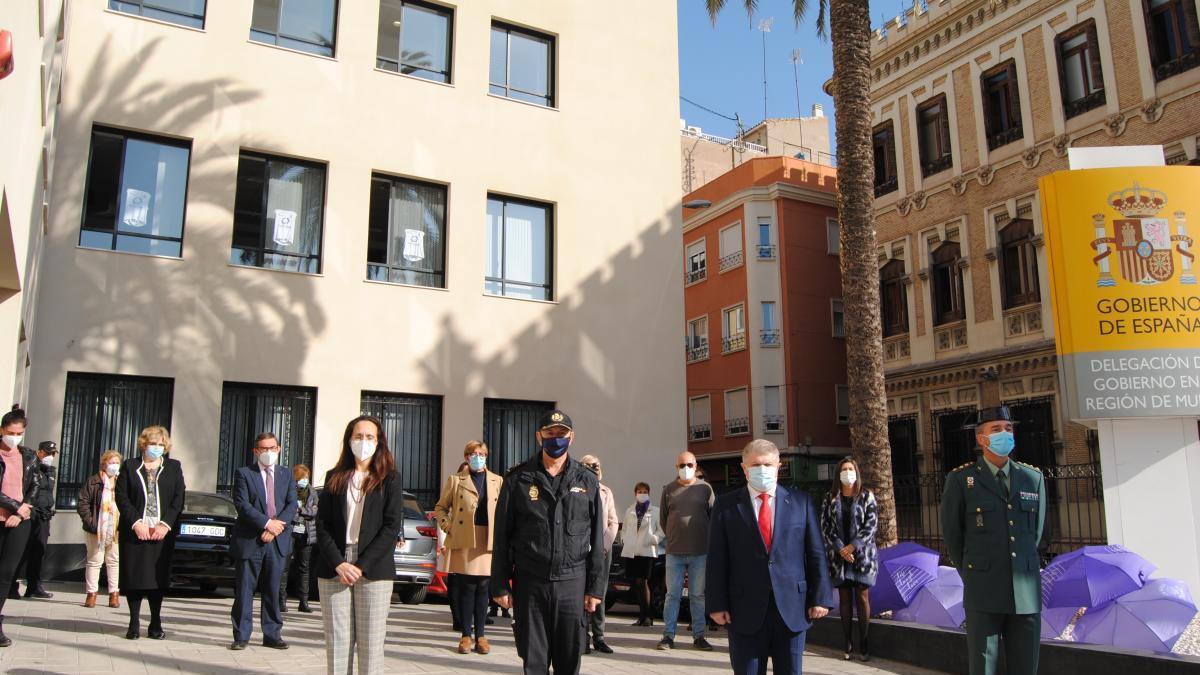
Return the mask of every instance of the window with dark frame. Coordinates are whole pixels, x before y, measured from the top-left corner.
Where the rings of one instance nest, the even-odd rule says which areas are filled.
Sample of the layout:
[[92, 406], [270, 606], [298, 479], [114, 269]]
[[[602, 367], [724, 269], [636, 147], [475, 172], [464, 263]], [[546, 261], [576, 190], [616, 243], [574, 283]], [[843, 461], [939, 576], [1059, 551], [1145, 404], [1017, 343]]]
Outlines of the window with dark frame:
[[1073, 27], [1057, 36], [1055, 42], [1064, 118], [1068, 119], [1101, 106], [1105, 104], [1105, 93], [1099, 45], [1094, 21], [1090, 20]]
[[217, 455], [218, 465], [216, 491], [225, 494], [232, 492], [236, 469], [254, 463], [253, 451], [256, 435], [265, 432], [275, 433], [280, 449], [278, 465], [291, 466], [302, 463], [312, 468], [313, 462], [317, 392], [316, 388], [233, 382], [223, 382]]
[[1010, 60], [985, 72], [981, 77], [981, 87], [986, 136], [989, 150], [994, 150], [1022, 138], [1023, 132], [1021, 119], [1019, 90], [1016, 71], [1015, 60]]
[[965, 309], [963, 293], [963, 274], [960, 265], [960, 246], [958, 242], [946, 241], [931, 252], [931, 262], [929, 274], [933, 308], [934, 326], [942, 325], [965, 319]]
[[440, 185], [376, 174], [372, 176], [368, 236], [367, 278], [372, 280], [445, 289], [445, 240], [447, 187]]
[[58, 508], [71, 509], [75, 507], [80, 489], [89, 477], [98, 473], [100, 456], [110, 448], [126, 458], [138, 457], [137, 439], [141, 431], [148, 426], [159, 425], [171, 429], [174, 379], [71, 372], [66, 375], [66, 388], [63, 414], [56, 504]]
[[190, 141], [181, 141], [117, 130], [95, 127], [92, 134], [79, 243], [80, 247], [181, 258], [189, 174]]
[[444, 83], [450, 83], [453, 43], [454, 10], [448, 7], [418, 0], [380, 0], [376, 67], [382, 69]]
[[490, 295], [540, 300], [553, 300], [553, 210], [552, 205], [489, 194], [487, 205], [485, 292]]
[[502, 475], [516, 465], [526, 461], [539, 452], [535, 438], [537, 423], [541, 416], [557, 407], [556, 402], [500, 399], [483, 399], [483, 441], [489, 448], [487, 468]]
[[945, 95], [943, 94], [921, 104], [917, 109], [919, 153], [923, 177], [928, 177], [952, 167], [952, 160], [949, 121]]
[[702, 239], [688, 245], [686, 253], [687, 257], [686, 283], [692, 283], [704, 280], [706, 277], [706, 241]]
[[1034, 243], [1034, 233], [1033, 222], [1028, 219], [1016, 219], [998, 231], [999, 247], [998, 257], [1000, 266], [1003, 301], [1003, 309], [1009, 309], [1040, 302], [1039, 277], [1036, 249]]
[[889, 262], [881, 268], [880, 273], [881, 292], [880, 290], [883, 330], [883, 338], [909, 333], [906, 286], [907, 278], [903, 260], [896, 259]]
[[1194, 68], [1200, 65], [1200, 26], [1198, 22], [1194, 0], [1143, 0], [1150, 55], [1156, 81], [1160, 81]]
[[884, 123], [875, 127], [873, 131], [874, 175], [874, 188], [876, 197], [896, 191], [898, 187], [898, 176], [893, 122], [889, 120]]
[[334, 57], [338, 8], [338, 0], [253, 0], [253, 6], [250, 36], [251, 40], [328, 57]]
[[492, 94], [548, 107], [555, 107], [554, 81], [555, 77], [555, 37], [500, 22], [493, 22], [491, 32], [491, 55], [489, 77], [489, 90]]
[[108, 8], [112, 10], [181, 25], [200, 29], [204, 28], [206, 9], [206, 0], [109, 0]]
[[436, 503], [440, 494], [440, 476], [442, 460], [442, 421], [443, 397], [387, 392], [363, 391], [361, 395], [360, 412], [380, 419], [405, 490], [415, 496], [422, 504], [429, 505]]
[[317, 273], [321, 272], [321, 253], [326, 171], [324, 165], [243, 151], [240, 156], [235, 201], [233, 234], [230, 259], [232, 264], [296, 272]]

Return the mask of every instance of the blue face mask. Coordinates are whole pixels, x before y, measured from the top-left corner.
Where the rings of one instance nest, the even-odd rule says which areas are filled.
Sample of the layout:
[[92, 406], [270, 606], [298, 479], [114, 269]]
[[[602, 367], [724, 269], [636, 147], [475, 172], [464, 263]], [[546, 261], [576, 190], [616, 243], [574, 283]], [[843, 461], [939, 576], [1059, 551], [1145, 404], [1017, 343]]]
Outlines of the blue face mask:
[[559, 438], [544, 438], [542, 441], [542, 450], [549, 456], [556, 459], [565, 454], [570, 444], [570, 439], [564, 437]]
[[159, 460], [164, 454], [164, 447], [160, 445], [148, 445], [146, 448], [146, 456], [152, 460]]
[[309, 478], [302, 478], [297, 481], [298, 487], [302, 489], [309, 487]]
[[1000, 431], [988, 435], [989, 443], [988, 449], [994, 454], [1003, 457], [1007, 457], [1013, 450], [1015, 446], [1015, 440], [1012, 432], [1006, 431]]
[[479, 455], [471, 455], [468, 459], [468, 463], [471, 471], [476, 472], [483, 471], [486, 467], [486, 457]]
[[777, 467], [771, 466], [752, 466], [748, 468], [748, 480], [751, 487], [760, 492], [769, 492], [776, 487], [777, 481]]

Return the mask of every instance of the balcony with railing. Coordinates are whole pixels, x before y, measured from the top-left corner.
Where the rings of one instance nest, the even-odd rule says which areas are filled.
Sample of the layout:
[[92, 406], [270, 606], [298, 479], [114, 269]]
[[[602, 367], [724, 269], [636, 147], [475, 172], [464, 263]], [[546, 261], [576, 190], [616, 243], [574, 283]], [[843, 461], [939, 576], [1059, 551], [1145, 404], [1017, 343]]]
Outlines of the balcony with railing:
[[777, 415], [763, 415], [763, 429], [765, 433], [782, 433], [784, 429], [785, 416], [776, 414]]
[[689, 440], [694, 441], [698, 441], [711, 440], [712, 436], [711, 428], [710, 424], [699, 424], [689, 426]]
[[709, 346], [706, 341], [697, 345], [688, 345], [685, 347], [687, 363], [691, 363], [704, 360], [709, 358]]
[[898, 178], [894, 176], [890, 178], [874, 185], [874, 191], [875, 197], [879, 197], [886, 194], [896, 191], [898, 188]]
[[777, 347], [781, 346], [781, 331], [777, 329], [760, 330], [760, 346], [765, 347]]
[[1064, 102], [1063, 109], [1065, 118], [1069, 119], [1083, 113], [1104, 105], [1106, 101], [1105, 91], [1102, 89], [1088, 95], [1070, 102]]
[[731, 253], [720, 258], [719, 263], [719, 272], [723, 273], [727, 271], [735, 268], [743, 264], [744, 260], [744, 254], [742, 250], [738, 250], [738, 251]]
[[1161, 63], [1154, 66], [1154, 72], [1155, 80], [1159, 82], [1184, 72], [1200, 65], [1200, 49], [1193, 47], [1192, 51], [1183, 54], [1172, 60]]
[[741, 417], [725, 419], [725, 436], [733, 436], [749, 434], [750, 430], [748, 417]]
[[696, 269], [686, 272], [685, 277], [685, 285], [688, 285], [702, 281], [706, 279], [706, 266], [702, 266]]
[[776, 257], [776, 245], [761, 244], [756, 246], [757, 260], [774, 260]]
[[740, 332], [722, 338], [722, 352], [726, 354], [732, 352], [742, 350], [746, 348], [746, 337], [744, 332]]
[[949, 169], [953, 163], [952, 155], [948, 153], [939, 157], [926, 162], [922, 162], [921, 167], [923, 177], [928, 177]]

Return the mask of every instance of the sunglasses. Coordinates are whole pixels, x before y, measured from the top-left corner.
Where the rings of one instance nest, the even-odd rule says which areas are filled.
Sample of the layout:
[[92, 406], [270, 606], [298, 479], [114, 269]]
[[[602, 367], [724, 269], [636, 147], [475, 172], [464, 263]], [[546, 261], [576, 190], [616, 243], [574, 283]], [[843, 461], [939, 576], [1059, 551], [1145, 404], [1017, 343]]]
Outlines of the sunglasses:
[[692, 463], [680, 463], [677, 468], [694, 468], [696, 464]]

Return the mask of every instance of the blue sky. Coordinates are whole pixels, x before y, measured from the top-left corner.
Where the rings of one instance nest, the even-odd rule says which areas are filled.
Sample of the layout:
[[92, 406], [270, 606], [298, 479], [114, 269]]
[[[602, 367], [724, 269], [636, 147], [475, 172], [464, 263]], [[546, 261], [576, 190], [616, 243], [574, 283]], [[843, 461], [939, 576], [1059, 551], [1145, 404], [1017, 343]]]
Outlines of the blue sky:
[[[830, 43], [817, 37], [815, 29], [816, 0], [810, 0], [810, 12], [798, 27], [792, 19], [792, 0], [760, 0], [754, 18], [748, 20], [742, 0], [728, 0], [714, 28], [708, 17], [703, 0], [677, 0], [681, 95], [725, 116], [739, 115], [748, 128], [763, 119], [763, 34], [757, 29], [761, 20], [774, 17], [774, 23], [766, 38], [767, 92], [767, 117], [793, 117], [797, 115], [797, 92], [791, 59], [793, 49], [800, 49], [803, 63], [798, 64], [800, 111], [808, 117], [813, 103], [823, 104], [826, 116], [833, 117], [833, 101], [820, 89], [832, 73]], [[735, 123], [681, 100], [679, 113], [689, 125], [702, 127], [705, 132], [732, 138], [736, 133]], [[900, 0], [886, 12], [890, 18], [899, 12], [902, 4], [911, 8], [911, 1]], [[871, 0], [874, 7], [891, 7], [889, 0]], [[874, 9], [873, 24], [881, 24], [880, 10]]]

